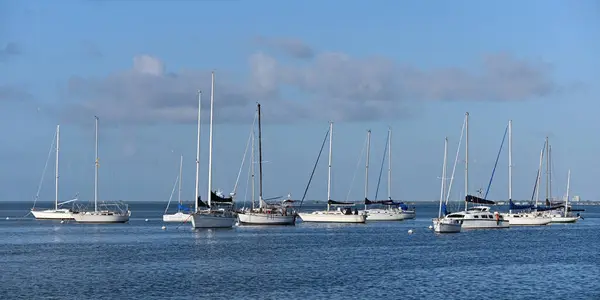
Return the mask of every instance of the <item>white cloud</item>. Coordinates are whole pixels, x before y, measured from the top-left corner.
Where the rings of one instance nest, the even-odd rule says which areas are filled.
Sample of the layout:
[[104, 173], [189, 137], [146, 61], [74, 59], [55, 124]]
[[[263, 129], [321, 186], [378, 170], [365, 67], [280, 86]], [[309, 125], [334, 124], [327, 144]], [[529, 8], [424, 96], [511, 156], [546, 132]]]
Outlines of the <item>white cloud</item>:
[[[256, 100], [262, 102], [266, 111], [279, 121], [291, 121], [301, 119], [367, 120], [403, 115], [414, 101], [518, 101], [547, 96], [558, 91], [558, 86], [551, 78], [551, 69], [548, 64], [527, 62], [503, 53], [485, 56], [476, 72], [470, 72], [460, 67], [426, 70], [414, 66], [399, 64], [391, 59], [380, 57], [354, 57], [338, 52], [326, 52], [318, 53], [298, 40], [283, 39], [273, 40], [261, 38], [261, 43], [281, 50], [293, 58], [302, 58], [301, 63], [287, 64], [264, 52], [255, 52], [249, 59], [249, 77], [241, 83], [234, 83], [226, 72], [219, 71], [216, 75], [215, 110], [216, 122], [235, 122], [251, 120]], [[165, 63], [155, 57], [145, 54], [134, 57], [132, 69], [115, 72], [106, 78], [89, 78], [73, 77], [68, 84], [68, 95], [76, 100], [69, 105], [69, 115], [96, 115], [123, 122], [193, 122], [196, 118], [197, 100], [195, 94], [198, 89], [204, 90], [203, 109], [208, 109], [210, 90], [210, 70], [183, 71], [171, 73], [166, 71]]]

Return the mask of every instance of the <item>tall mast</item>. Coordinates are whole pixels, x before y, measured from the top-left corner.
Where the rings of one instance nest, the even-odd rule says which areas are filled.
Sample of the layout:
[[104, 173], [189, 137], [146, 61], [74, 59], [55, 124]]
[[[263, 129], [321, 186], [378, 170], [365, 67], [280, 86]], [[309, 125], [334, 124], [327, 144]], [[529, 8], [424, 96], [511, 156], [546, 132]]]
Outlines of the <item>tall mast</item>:
[[550, 185], [549, 187], [550, 177], [549, 167], [550, 165], [549, 146], [549, 139], [550, 138], [546, 137], [546, 182], [546, 190], [545, 199], [549, 201], [549, 191]]
[[251, 162], [251, 169], [252, 189], [252, 194], [251, 198], [252, 204], [252, 210], [256, 209], [255, 208], [255, 188], [256, 184], [255, 179], [255, 161], [256, 163], [255, 154], [255, 131], [253, 127], [251, 137], [252, 142], [251, 157], [252, 155]]
[[548, 155], [550, 162], [549, 167], [548, 165], [549, 173], [549, 183], [548, 181], [549, 187], [549, 198], [552, 199], [552, 161], [552, 157], [551, 155], [552, 151], [551, 144], [548, 149]]
[[543, 156], [545, 145], [544, 146], [541, 150], [540, 153], [539, 163], [537, 180], [536, 185], [536, 194], [535, 205], [537, 209], [539, 198], [539, 192], [540, 188], [541, 176], [543, 164]]
[[195, 211], [197, 212], [199, 209], [198, 205], [199, 197], [199, 180], [200, 158], [200, 145], [201, 123], [201, 103], [202, 93], [199, 89], [198, 92], [198, 106], [197, 129], [197, 140], [196, 163], [195, 186]]
[[465, 117], [465, 211], [467, 211], [467, 206], [468, 204], [466, 200], [468, 195], [469, 195], [468, 189], [469, 185], [469, 174], [468, 170], [469, 154], [469, 125], [468, 127], [469, 114], [470, 113], [466, 112]]
[[211, 203], [212, 181], [212, 161], [213, 139], [213, 123], [214, 101], [214, 80], [215, 82], [214, 70], [211, 74], [211, 93], [210, 106], [209, 141], [209, 151], [208, 174], [208, 203], [209, 207], [212, 207]]
[[444, 154], [443, 165], [442, 176], [441, 180], [442, 180], [441, 186], [440, 197], [440, 201], [438, 217], [441, 218], [442, 212], [442, 204], [445, 197], [445, 189], [446, 191], [445, 185], [447, 166], [447, 155], [448, 143], [448, 139], [446, 136], [444, 146]]
[[181, 155], [180, 158], [180, 164], [179, 177], [178, 194], [178, 201], [180, 205], [182, 204], [181, 199], [182, 181], [182, 175], [183, 159], [183, 155]]
[[55, 170], [55, 209], [58, 209], [59, 187], [59, 154], [60, 146], [59, 148], [60, 138], [59, 140], [60, 132], [60, 125], [57, 125], [56, 130], [56, 146], [55, 153], [56, 151]]
[[[368, 172], [370, 156], [370, 144], [371, 130], [367, 130], [367, 147], [366, 151], [365, 170], [365, 181], [364, 194], [365, 200], [368, 199]], [[365, 203], [365, 210], [367, 209], [367, 205]]]
[[508, 146], [509, 150], [508, 151], [508, 162], [509, 168], [508, 181], [508, 196], [509, 200], [512, 200], [512, 120], [509, 120], [508, 129], [508, 133], [509, 137]]
[[388, 187], [387, 185], [388, 200], [391, 200], [391, 177], [392, 173], [391, 169], [392, 165], [391, 160], [391, 143], [392, 133], [391, 126], [388, 130]]
[[257, 104], [258, 118], [258, 134], [259, 160], [259, 207], [262, 208], [263, 206], [263, 187], [262, 180], [263, 182], [262, 167], [262, 151], [261, 130], [261, 107], [259, 103]]
[[568, 215], [568, 205], [570, 189], [570, 176], [571, 178], [570, 172], [570, 168], [568, 171], [567, 188], [567, 190], [565, 204], [564, 213], [564, 217], [567, 217]]
[[333, 122], [330, 121], [329, 136], [329, 146], [328, 173], [327, 194], [327, 198], [328, 202], [327, 207], [327, 211], [331, 210], [330, 209], [329, 200], [331, 200], [331, 178], [332, 158], [332, 146], [333, 126]]
[[96, 115], [95, 118], [95, 172], [94, 193], [94, 211], [96, 212], [98, 211], [97, 207], [98, 195], [98, 170], [99, 166], [98, 141], [98, 125], [99, 119]]

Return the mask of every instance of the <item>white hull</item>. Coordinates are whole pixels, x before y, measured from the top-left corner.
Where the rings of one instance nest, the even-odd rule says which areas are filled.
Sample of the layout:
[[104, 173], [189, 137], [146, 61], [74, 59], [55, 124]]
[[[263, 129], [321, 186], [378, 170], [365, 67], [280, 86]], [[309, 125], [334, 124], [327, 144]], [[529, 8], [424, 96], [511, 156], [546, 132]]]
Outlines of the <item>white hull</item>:
[[199, 212], [191, 215], [192, 228], [232, 228], [235, 221], [235, 217], [230, 212], [222, 213]]
[[405, 219], [412, 219], [416, 218], [416, 214], [414, 210], [409, 210], [405, 211], [402, 211], [403, 214]]
[[484, 220], [467, 219], [463, 219], [462, 228], [465, 229], [496, 229], [509, 228], [510, 224], [508, 221]]
[[167, 214], [163, 215], [163, 222], [175, 222], [179, 223], [186, 222], [190, 222], [192, 218], [191, 219], [191, 214], [190, 214], [179, 212], [172, 214]]
[[66, 209], [49, 209], [47, 210], [32, 210], [31, 212], [35, 218], [35, 219], [52, 220], [70, 220], [74, 219], [73, 214], [70, 210]]
[[129, 221], [129, 217], [130, 213], [122, 214], [114, 212], [109, 212], [104, 211], [100, 212], [83, 212], [73, 215], [76, 222], [81, 223], [125, 223]]
[[398, 210], [374, 209], [368, 209], [360, 212], [367, 215], [366, 221], [398, 221], [406, 219], [408, 217], [402, 211]]
[[290, 215], [272, 214], [258, 213], [248, 212], [246, 213], [238, 213], [238, 219], [240, 224], [259, 225], [294, 225], [295, 223], [296, 215]]
[[528, 214], [502, 214], [504, 220], [508, 221], [511, 226], [541, 226], [546, 225], [551, 223], [552, 219], [548, 217], [537, 216]]
[[354, 215], [355, 214], [349, 215], [343, 214], [334, 210], [329, 212], [325, 211], [317, 211], [310, 213], [299, 213], [298, 215], [302, 220], [304, 222], [311, 222], [334, 223], [365, 223], [366, 219], [366, 215], [362, 214]]
[[552, 223], [574, 223], [577, 221], [578, 217], [566, 217], [559, 216], [555, 217], [552, 217], [551, 220]]
[[434, 232], [439, 233], [458, 233], [460, 232], [462, 227], [460, 221], [453, 220], [447, 219], [433, 219], [433, 226]]

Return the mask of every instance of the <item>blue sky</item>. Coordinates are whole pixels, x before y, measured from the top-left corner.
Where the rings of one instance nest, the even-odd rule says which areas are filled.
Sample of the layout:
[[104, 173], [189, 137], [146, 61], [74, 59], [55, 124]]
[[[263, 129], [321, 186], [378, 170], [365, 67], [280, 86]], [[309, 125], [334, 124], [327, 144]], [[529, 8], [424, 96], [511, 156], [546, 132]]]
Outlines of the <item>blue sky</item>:
[[[367, 129], [372, 130], [370, 199], [374, 194], [388, 126], [393, 127], [393, 198], [409, 200], [438, 199], [444, 138], [448, 135], [453, 159], [465, 111], [470, 111], [470, 192], [486, 187], [506, 124], [513, 119], [514, 199], [525, 199], [531, 196], [539, 152], [547, 135], [553, 148], [554, 174], [553, 195], [565, 193], [567, 168], [572, 170], [572, 193], [586, 199], [600, 200], [596, 170], [600, 170], [598, 131], [600, 60], [600, 4], [596, 1], [323, 1], [0, 1], [0, 162], [0, 200], [31, 201], [35, 194], [56, 124], [61, 124], [61, 199], [67, 199], [78, 191], [84, 200], [93, 197], [93, 114], [101, 117], [100, 198], [108, 199], [167, 201], [178, 170], [179, 154], [184, 154], [184, 198], [193, 199], [197, 90], [203, 89], [203, 120], [208, 120], [210, 70], [216, 71], [213, 187], [229, 192], [234, 186], [257, 101], [263, 103], [263, 142], [265, 165], [265, 197], [287, 195], [301, 197], [329, 121], [334, 120], [333, 199], [362, 199], [364, 172], [360, 166], [351, 185]], [[507, 199], [507, 156], [504, 148], [488, 199]], [[319, 167], [308, 195], [311, 200], [326, 198], [326, 155]], [[208, 125], [203, 123], [200, 195], [206, 194]], [[52, 161], [42, 189], [42, 199], [53, 199]], [[453, 197], [463, 192], [463, 162], [458, 165]], [[248, 171], [243, 170], [238, 195], [244, 199]]]

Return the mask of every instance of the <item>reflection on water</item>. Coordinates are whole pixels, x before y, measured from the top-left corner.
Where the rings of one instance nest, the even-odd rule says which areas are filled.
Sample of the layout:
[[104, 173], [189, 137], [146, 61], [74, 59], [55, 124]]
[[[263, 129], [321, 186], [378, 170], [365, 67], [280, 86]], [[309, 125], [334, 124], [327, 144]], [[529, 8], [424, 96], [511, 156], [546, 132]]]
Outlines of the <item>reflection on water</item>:
[[[434, 298], [455, 299], [566, 299], [600, 299], [600, 266], [599, 209], [586, 211], [586, 219], [575, 224], [561, 224], [539, 227], [515, 227], [507, 229], [475, 230], [449, 235], [437, 235], [427, 228], [437, 213], [437, 206], [419, 207], [417, 219], [400, 222], [383, 222], [360, 224], [299, 223], [295, 226], [244, 226], [231, 229], [192, 229], [190, 224], [163, 224], [159, 218], [162, 213], [162, 204], [155, 211], [146, 207], [143, 217], [128, 224], [88, 225], [27, 220], [5, 220], [0, 215], [0, 299], [33, 299], [58, 297], [64, 299], [165, 299], [175, 297], [181, 299], [426, 299]], [[273, 288], [265, 289], [262, 283], [270, 283]]]

